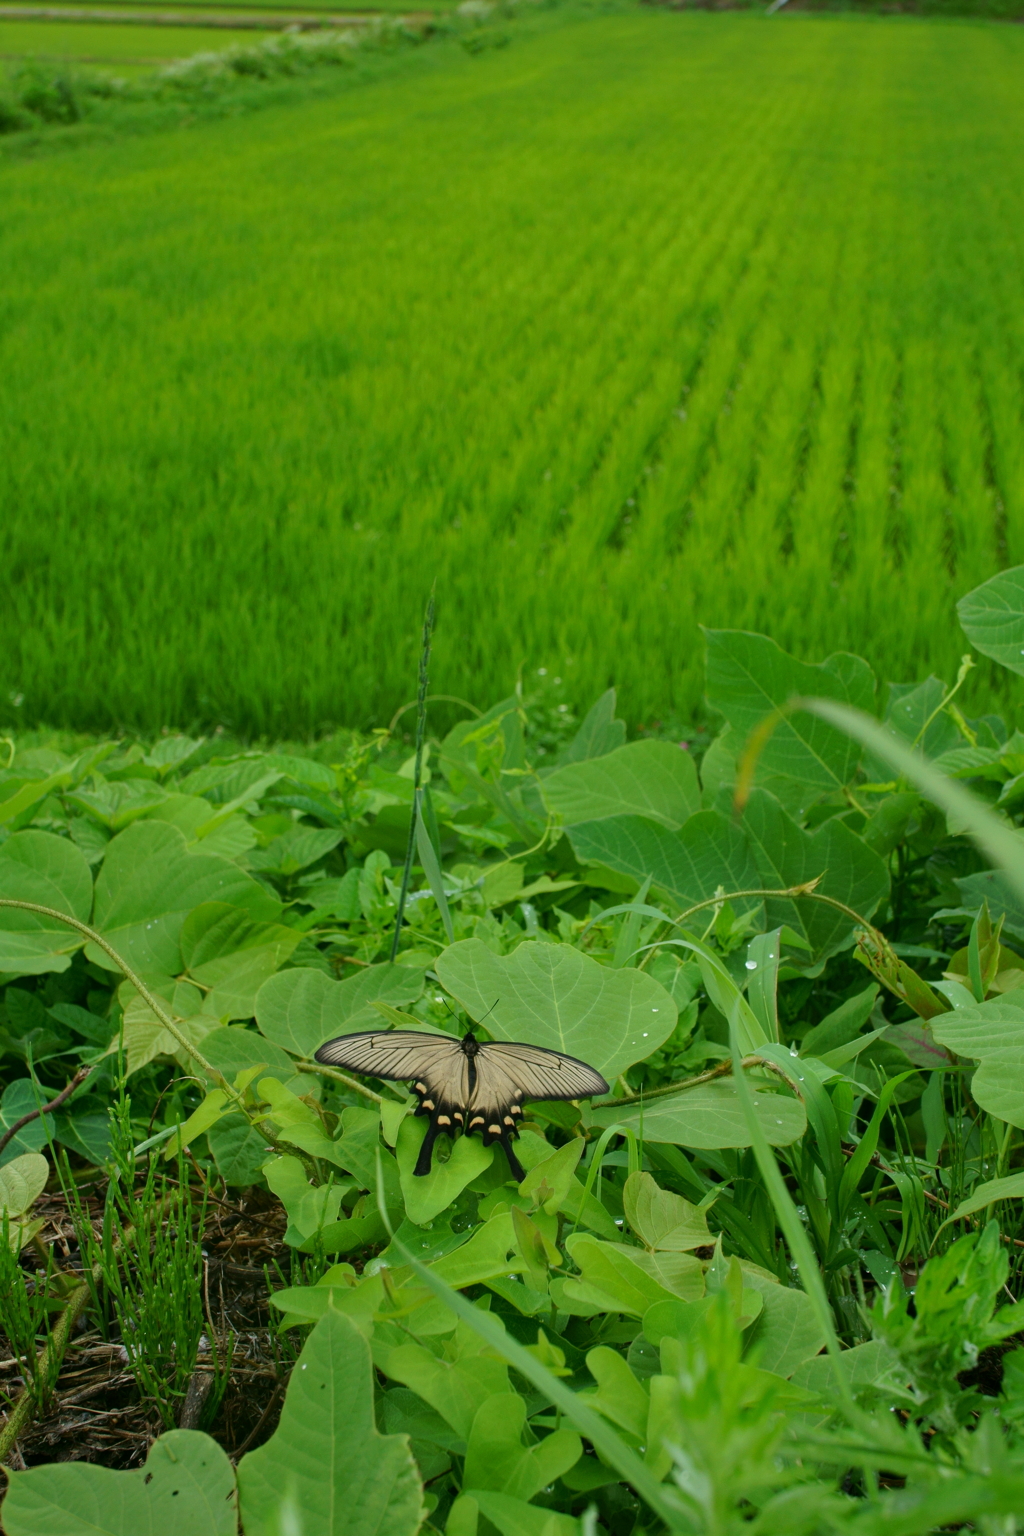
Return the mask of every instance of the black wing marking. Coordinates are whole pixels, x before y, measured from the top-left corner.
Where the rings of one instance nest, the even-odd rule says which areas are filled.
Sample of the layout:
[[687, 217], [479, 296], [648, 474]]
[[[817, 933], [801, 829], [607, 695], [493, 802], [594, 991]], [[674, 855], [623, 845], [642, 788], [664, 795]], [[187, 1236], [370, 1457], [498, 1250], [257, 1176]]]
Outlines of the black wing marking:
[[322, 1045], [315, 1054], [315, 1060], [381, 1079], [410, 1082], [419, 1101], [415, 1114], [429, 1117], [430, 1123], [413, 1172], [422, 1177], [430, 1171], [433, 1145], [440, 1133], [453, 1136], [466, 1128], [474, 1075], [471, 1059], [458, 1038], [403, 1030], [365, 1032], [338, 1037]]
[[557, 1052], [521, 1043], [489, 1042], [480, 1046], [476, 1059], [476, 1080], [470, 1102], [467, 1134], [479, 1130], [486, 1145], [500, 1139], [518, 1182], [525, 1176], [511, 1148], [511, 1140], [519, 1136], [518, 1127], [523, 1099], [575, 1099], [609, 1091], [604, 1078], [585, 1063]]
[[315, 1052], [315, 1060], [381, 1079], [411, 1082], [419, 1101], [416, 1114], [431, 1117], [414, 1171], [420, 1177], [430, 1172], [433, 1145], [440, 1134], [480, 1134], [486, 1146], [500, 1140], [514, 1178], [520, 1183], [526, 1175], [510, 1145], [518, 1133], [523, 1099], [574, 1099], [609, 1092], [607, 1081], [588, 1064], [555, 1051], [522, 1043], [484, 1042], [471, 1055], [455, 1037], [402, 1030], [354, 1033], [328, 1041]]

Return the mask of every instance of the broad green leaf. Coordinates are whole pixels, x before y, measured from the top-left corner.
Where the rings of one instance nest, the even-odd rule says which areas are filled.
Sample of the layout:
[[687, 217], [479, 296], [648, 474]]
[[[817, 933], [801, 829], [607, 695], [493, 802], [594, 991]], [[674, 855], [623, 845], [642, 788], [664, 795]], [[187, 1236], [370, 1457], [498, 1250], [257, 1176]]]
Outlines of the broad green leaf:
[[238, 1468], [240, 1512], [246, 1536], [278, 1536], [289, 1527], [323, 1536], [416, 1536], [424, 1515], [421, 1486], [406, 1436], [381, 1436], [375, 1428], [373, 1375], [369, 1346], [346, 1316], [329, 1311], [313, 1329], [292, 1372], [279, 1425], [270, 1440], [242, 1458]]
[[236, 1536], [237, 1514], [234, 1473], [225, 1453], [208, 1434], [176, 1429], [159, 1437], [151, 1446], [145, 1466], [129, 1471], [116, 1471], [82, 1462], [48, 1464], [11, 1474], [1, 1514], [7, 1536], [167, 1536], [172, 1531], [184, 1536]]
[[495, 1155], [495, 1147], [485, 1147], [480, 1137], [458, 1136], [453, 1140], [449, 1157], [442, 1162], [442, 1145], [436, 1142], [433, 1150], [431, 1171], [425, 1176], [416, 1176], [413, 1171], [419, 1151], [427, 1131], [427, 1119], [407, 1116], [400, 1125], [396, 1150], [406, 1213], [410, 1221], [417, 1225], [425, 1225], [451, 1206], [465, 1187], [489, 1168]]
[[626, 742], [626, 723], [615, 718], [616, 690], [610, 687], [589, 710], [572, 740], [564, 750], [560, 758], [561, 765], [602, 757], [614, 751]]
[[[813, 834], [803, 831], [769, 792], [758, 788], [750, 795], [743, 819], [764, 888], [787, 888], [821, 877], [816, 891], [844, 903], [868, 920], [889, 891], [889, 878], [886, 865], [842, 820], [830, 819]], [[786, 926], [807, 939], [817, 960], [832, 954], [849, 943], [855, 920], [812, 898], [790, 901], [773, 899], [766, 902], [766, 925], [770, 928]]]
[[309, 758], [278, 752], [270, 752], [258, 760], [267, 768], [276, 770], [283, 775], [311, 788], [329, 795], [338, 788], [337, 774], [330, 766]]
[[685, 1252], [714, 1242], [707, 1228], [706, 1213], [675, 1193], [661, 1189], [649, 1173], [638, 1171], [629, 1174], [623, 1190], [624, 1213], [631, 1228], [650, 1250]]
[[746, 1335], [744, 1354], [762, 1369], [787, 1378], [804, 1362], [816, 1356], [826, 1346], [826, 1339], [811, 1298], [804, 1291], [777, 1284], [750, 1269], [743, 1271], [743, 1285], [760, 1293], [764, 1307]]
[[434, 1261], [432, 1271], [456, 1289], [483, 1282], [497, 1272], [507, 1272], [516, 1268], [516, 1262], [507, 1257], [516, 1245], [512, 1216], [508, 1213], [493, 1216], [474, 1232], [469, 1241]]
[[657, 1049], [676, 1026], [677, 1008], [669, 993], [645, 973], [630, 968], [608, 969], [570, 946], [526, 941], [508, 956], [496, 956], [480, 939], [468, 939], [451, 946], [439, 956], [435, 969], [442, 983], [475, 1020], [487, 1015], [486, 1028], [496, 1039], [522, 1041], [549, 1048], [585, 1061], [610, 1080]]
[[[632, 1105], [617, 1109], [613, 1106], [592, 1110], [593, 1123], [601, 1127], [618, 1123], [633, 1129], [647, 1140], [703, 1149], [750, 1146], [750, 1133], [735, 1086], [728, 1078], [721, 1078], [678, 1093], [653, 1099], [643, 1106]], [[758, 1120], [770, 1145], [786, 1145], [798, 1139], [806, 1130], [806, 1116], [802, 1103], [797, 1099], [770, 1092], [754, 1092], [753, 1099]]]
[[[568, 834], [577, 858], [582, 863], [600, 864], [641, 884], [648, 878], [682, 910], [713, 896], [720, 886], [728, 891], [758, 888], [761, 882], [747, 839], [740, 828], [715, 810], [705, 810], [692, 815], [677, 833], [637, 816], [621, 816], [573, 826]], [[735, 909], [741, 913], [760, 907], [760, 897], [735, 902]]]
[[[271, 921], [280, 913], [280, 904], [251, 877], [227, 859], [189, 850], [182, 832], [167, 823], [148, 821], [135, 823], [111, 841], [96, 885], [94, 924], [137, 972], [178, 975], [184, 966], [179, 939], [187, 914], [203, 902], [225, 902], [245, 909], [253, 919]], [[110, 970], [115, 964], [95, 946], [89, 946], [89, 957]]]
[[256, 1019], [262, 1034], [279, 1046], [301, 1057], [311, 1057], [320, 1044], [333, 1036], [381, 1026], [380, 1015], [370, 1011], [370, 1004], [379, 1000], [396, 1006], [414, 1001], [423, 990], [423, 972], [408, 966], [384, 964], [361, 969], [357, 975], [337, 983], [317, 969], [297, 967], [272, 976], [261, 988], [256, 1000]]
[[655, 1302], [673, 1299], [673, 1293], [662, 1285], [635, 1262], [626, 1250], [619, 1245], [602, 1242], [585, 1234], [573, 1234], [566, 1243], [574, 1262], [581, 1271], [580, 1277], [565, 1280], [564, 1289], [565, 1298], [599, 1306], [613, 1312], [624, 1312], [640, 1318]]
[[357, 1180], [361, 1188], [369, 1191], [376, 1189], [376, 1154], [380, 1138], [381, 1114], [375, 1109], [348, 1106], [341, 1111], [342, 1131], [338, 1143], [344, 1166]]
[[840, 1367], [855, 1394], [871, 1387], [886, 1394], [906, 1395], [910, 1376], [896, 1352], [882, 1340], [875, 1340], [844, 1350], [838, 1362], [826, 1353], [807, 1360], [791, 1373], [790, 1379], [793, 1383], [818, 1392], [828, 1404], [838, 1406], [838, 1372]]
[[[8, 825], [55, 790], [66, 787], [74, 776], [72, 769], [68, 767], [59, 769], [43, 778], [35, 778], [20, 782], [19, 787], [0, 801], [0, 826]], [[11, 789], [8, 782], [0, 791]]]
[[[261, 1079], [259, 1086], [260, 1097], [270, 1105], [270, 1117], [277, 1141], [298, 1147], [314, 1158], [328, 1162], [339, 1168], [344, 1167], [345, 1157], [339, 1142], [331, 1138], [321, 1118], [301, 1094], [306, 1095], [312, 1080], [307, 1079], [307, 1083], [294, 1082], [290, 1089], [277, 1079], [270, 1077]], [[345, 1187], [351, 1189], [354, 1185], [347, 1183]]]
[[[544, 1507], [529, 1504], [507, 1493], [478, 1490], [464, 1501], [475, 1504], [491, 1524], [496, 1527], [501, 1536], [580, 1536], [580, 1524], [569, 1515], [556, 1512]], [[448, 1532], [448, 1536], [467, 1536], [466, 1530], [457, 1528]]]
[[520, 1194], [533, 1196], [549, 1215], [553, 1215], [564, 1206], [574, 1181], [575, 1171], [585, 1148], [582, 1138], [574, 1137], [528, 1170], [524, 1179], [519, 1186]]
[[651, 1251], [618, 1243], [610, 1244], [623, 1253], [661, 1287], [673, 1295], [689, 1301], [701, 1298], [705, 1291], [704, 1269], [701, 1261], [686, 1253], [676, 1252]]
[[[930, 677], [920, 684], [906, 686], [890, 685], [883, 723], [883, 728], [892, 736], [900, 739], [907, 744], [917, 743], [925, 756], [932, 759], [939, 758], [963, 744], [963, 739], [952, 719], [941, 707], [946, 690], [944, 682], [936, 677]], [[889, 775], [885, 765], [869, 754], [865, 759], [864, 770], [870, 779], [885, 780]], [[943, 769], [948, 772], [955, 766], [952, 762]]]
[[45, 1157], [37, 1153], [21, 1153], [0, 1168], [0, 1213], [6, 1211], [10, 1217], [19, 1217], [27, 1211], [45, 1187], [49, 1174], [49, 1165]]
[[[791, 658], [769, 637], [737, 631], [707, 630], [707, 698], [712, 707], [721, 711], [743, 744], [760, 724], [796, 696], [820, 696], [869, 711], [872, 707], [875, 684], [872, 671], [861, 658], [840, 652], [819, 665], [809, 665]], [[764, 774], [778, 774], [803, 784], [811, 797], [846, 786], [853, 778], [861, 755], [859, 746], [841, 731], [802, 711], [781, 718], [762, 752], [759, 767]]]
[[[92, 878], [87, 861], [76, 845], [68, 839], [43, 831], [31, 829], [12, 834], [0, 847], [0, 897], [21, 900], [50, 907], [88, 923], [92, 904]], [[83, 945], [83, 938], [72, 928], [50, 918], [14, 909], [0, 909], [0, 971], [10, 977], [66, 971], [70, 963], [69, 956]]]
[[[125, 1019], [123, 1038], [127, 1074], [130, 1076], [161, 1056], [173, 1057], [187, 1071], [193, 1060], [176, 1039], [160, 1022], [150, 1015], [150, 1019]], [[204, 1040], [217, 1029], [217, 1021], [209, 1016], [195, 1015], [191, 1017], [177, 1017], [174, 1021], [179, 1032], [194, 1046], [205, 1052]], [[119, 1042], [115, 1035], [105, 1055], [111, 1056], [117, 1053]]]
[[81, 1112], [76, 1109], [68, 1113], [57, 1114], [55, 1135], [57, 1140], [97, 1166], [104, 1164], [110, 1159], [110, 1121], [106, 1112]]
[[299, 1086], [299, 1092], [316, 1092], [317, 1079], [314, 1075], [296, 1073], [293, 1061], [279, 1047], [256, 1032], [243, 1026], [216, 1026], [204, 1039], [202, 1047], [204, 1056], [232, 1083], [238, 1072], [263, 1064], [267, 1070], [266, 1075], [273, 1075], [284, 1084]]
[[[643, 1315], [643, 1335], [652, 1345], [663, 1346], [667, 1340], [677, 1340], [698, 1335], [705, 1329], [708, 1312], [716, 1303], [716, 1297], [711, 1294], [696, 1300], [686, 1301], [676, 1299], [657, 1302]], [[742, 1286], [730, 1293], [730, 1305], [735, 1321], [741, 1329], [748, 1330], [759, 1318], [763, 1309], [762, 1297], [758, 1291]]]
[[263, 984], [291, 955], [302, 937], [298, 930], [275, 924], [256, 922], [245, 909], [225, 903], [208, 902], [194, 909], [186, 918], [181, 931], [182, 957], [191, 977], [207, 991], [201, 1010], [226, 1021], [253, 1017], [257, 992]]
[[1017, 566], [998, 573], [963, 597], [957, 605], [960, 622], [971, 644], [984, 655], [993, 659], [1016, 674], [1024, 674], [1024, 566]]
[[695, 767], [689, 754], [667, 741], [643, 740], [627, 744], [602, 757], [568, 764], [541, 780], [541, 793], [549, 812], [560, 817], [567, 826], [623, 815], [638, 815], [675, 831], [700, 808], [700, 793]]
[[268, 1145], [265, 1139], [239, 1114], [224, 1117], [207, 1132], [208, 1145], [219, 1174], [229, 1186], [247, 1188], [259, 1181], [261, 1167], [267, 1156]]
[[351, 1293], [357, 1283], [355, 1272], [350, 1265], [336, 1265], [318, 1280], [316, 1285], [289, 1287], [273, 1292], [270, 1298], [271, 1304], [286, 1313], [281, 1326], [291, 1326], [295, 1321], [318, 1322], [329, 1311], [344, 1310], [340, 1300]]
[[100, 781], [91, 789], [79, 788], [68, 793], [66, 797], [69, 805], [89, 816], [112, 833], [120, 832], [141, 818], [150, 814], [168, 798], [167, 791], [153, 782], [135, 779], [119, 782]]
[[1024, 1171], [975, 1185], [970, 1195], [958, 1205], [942, 1224], [943, 1227], [956, 1220], [965, 1218], [1002, 1200], [1024, 1198]]
[[[47, 1101], [48, 1094], [28, 1077], [15, 1078], [4, 1090], [0, 1102], [0, 1135], [5, 1134], [15, 1123]], [[28, 1152], [34, 1152], [48, 1141], [54, 1127], [53, 1115], [40, 1116], [26, 1124], [0, 1153], [0, 1165], [6, 1165]]]
[[598, 1346], [589, 1351], [586, 1358], [587, 1367], [597, 1384], [597, 1392], [588, 1395], [592, 1404], [614, 1423], [640, 1439], [646, 1434], [650, 1403], [648, 1394], [619, 1352], [606, 1346]]
[[181, 768], [187, 760], [193, 756], [203, 744], [203, 737], [197, 740], [184, 735], [170, 735], [157, 740], [143, 759], [147, 766], [155, 767], [162, 776], [167, 773]]
[[551, 1484], [579, 1460], [583, 1443], [574, 1431], [560, 1428], [529, 1447], [523, 1444], [526, 1421], [526, 1404], [520, 1395], [502, 1392], [485, 1400], [477, 1410], [468, 1438], [463, 1473], [463, 1486], [475, 1493], [480, 1490], [503, 1492], [527, 1501]]
[[276, 838], [265, 848], [250, 853], [247, 862], [249, 867], [263, 874], [288, 877], [316, 862], [337, 846], [344, 836], [342, 830], [319, 828], [307, 825], [295, 825], [288, 832]]
[[965, 908], [972, 911], [980, 909], [982, 902], [986, 900], [993, 922], [1003, 916], [1006, 930], [1024, 939], [1024, 894], [1004, 870], [984, 870], [955, 880]]
[[1016, 1005], [1011, 994], [1007, 997], [956, 1009], [931, 1020], [932, 1035], [936, 1042], [959, 1055], [977, 1060], [981, 1063], [972, 1080], [971, 1092], [978, 1105], [1000, 1120], [1024, 1128], [1024, 996]]
[[439, 1414], [462, 1439], [468, 1438], [476, 1414], [483, 1402], [495, 1394], [503, 1394], [511, 1398], [512, 1390], [508, 1381], [508, 1368], [504, 1361], [490, 1354], [478, 1354], [455, 1360], [439, 1358], [420, 1345], [411, 1343], [390, 1350], [385, 1373], [411, 1388]]
[[284, 1240], [291, 1246], [297, 1246], [309, 1238], [318, 1230], [337, 1220], [341, 1200], [346, 1187], [352, 1189], [344, 1181], [331, 1185], [314, 1186], [309, 1183], [304, 1166], [298, 1158], [287, 1155], [272, 1156], [263, 1165], [262, 1171], [269, 1187], [282, 1203], [290, 1221]]

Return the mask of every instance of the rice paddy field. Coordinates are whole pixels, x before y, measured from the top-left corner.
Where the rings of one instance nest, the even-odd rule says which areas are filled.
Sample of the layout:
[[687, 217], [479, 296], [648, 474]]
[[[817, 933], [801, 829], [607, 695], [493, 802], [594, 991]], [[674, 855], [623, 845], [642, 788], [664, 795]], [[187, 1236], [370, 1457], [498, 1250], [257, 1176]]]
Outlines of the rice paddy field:
[[979, 20], [564, 10], [486, 33], [487, 48], [440, 43], [407, 54], [369, 81], [166, 133], [93, 135], [67, 153], [9, 157], [0, 166], [0, 565], [6, 574], [0, 693], [5, 719], [92, 727], [221, 721], [251, 733], [311, 733], [329, 721], [380, 723], [412, 693], [422, 604], [436, 582], [438, 613], [432, 686], [485, 703], [507, 691], [520, 667], [554, 669], [583, 702], [614, 680], [631, 721], [700, 710], [703, 624], [762, 630], [812, 660], [847, 647], [867, 655], [884, 678], [954, 671], [964, 644], [952, 618], [955, 597], [1024, 555], [1024, 32]]

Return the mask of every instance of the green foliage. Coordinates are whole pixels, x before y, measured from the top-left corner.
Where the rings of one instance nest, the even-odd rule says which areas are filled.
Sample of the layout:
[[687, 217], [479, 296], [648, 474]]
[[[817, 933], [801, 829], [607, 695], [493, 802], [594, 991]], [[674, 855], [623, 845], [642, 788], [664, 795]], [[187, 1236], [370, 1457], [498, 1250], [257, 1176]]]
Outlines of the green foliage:
[[233, 1470], [224, 1452], [205, 1433], [176, 1429], [154, 1441], [145, 1466], [129, 1472], [114, 1472], [101, 1467], [81, 1464], [42, 1467], [13, 1475], [2, 1507], [7, 1536], [80, 1536], [85, 1529], [100, 1536], [163, 1536], [172, 1529], [184, 1536], [236, 1536], [237, 1520]]
[[238, 1469], [240, 1513], [246, 1536], [282, 1536], [296, 1522], [325, 1536], [414, 1536], [422, 1520], [422, 1491], [405, 1436], [381, 1436], [374, 1427], [372, 1373], [369, 1347], [348, 1319], [327, 1312], [309, 1338], [295, 1366], [280, 1423], [271, 1440], [242, 1459]]
[[[246, 1536], [359, 1530], [563, 1536], [640, 1531], [925, 1534], [951, 1522], [1010, 1534], [1024, 1483], [1024, 1373], [1007, 1343], [1024, 1326], [1020, 1287], [1023, 963], [1010, 909], [1024, 900], [1015, 799], [1016, 741], [999, 719], [967, 716], [954, 689], [925, 683], [889, 698], [881, 723], [848, 703], [869, 699], [866, 663], [842, 661], [843, 697], [785, 694], [821, 678], [775, 649], [746, 751], [733, 720], [699, 766], [668, 742], [622, 743], [610, 697], [561, 737], [518, 695], [429, 743], [430, 805], [391, 961], [414, 787], [405, 745], [387, 737], [334, 739], [303, 754], [181, 736], [64, 751], [17, 742], [0, 780], [0, 865], [54, 911], [87, 916], [134, 970], [130, 979], [88, 934], [24, 926], [22, 909], [0, 907], [0, 934], [13, 935], [3, 999], [4, 1126], [43, 1107], [79, 1062], [91, 1073], [58, 1110], [28, 1121], [2, 1153], [7, 1343], [40, 1412], [56, 1378], [51, 1322], [68, 1289], [41, 1248], [31, 1209], [48, 1175], [39, 1145], [54, 1147], [75, 1221], [91, 1313], [122, 1339], [138, 1389], [164, 1421], [151, 1481], [86, 1466], [15, 1473], [3, 1516], [13, 1536], [95, 1509], [97, 1530], [156, 1529], [167, 1491], [158, 1455], [188, 1478], [197, 1533], [234, 1514], [235, 1481], [212, 1441], [173, 1430], [205, 1330], [200, 1239], [209, 1194], [254, 1185], [283, 1207], [293, 1271], [270, 1283], [273, 1325], [296, 1359], [279, 1428], [238, 1465], [239, 1518]], [[467, 1137], [440, 1141], [428, 1176], [413, 1173], [426, 1127], [399, 1083], [360, 1081], [312, 1059], [325, 1038], [364, 1028], [462, 1032], [471, 1024], [486, 1039], [525, 1039], [591, 1061], [613, 1084], [604, 1102], [527, 1104], [517, 1183], [501, 1150]], [[715, 633], [715, 667], [737, 696], [756, 636]], [[696, 901], [664, 879], [666, 839], [703, 859]], [[108, 1178], [102, 1222], [92, 1220], [73, 1179], [92, 1160]], [[1008, 909], [994, 917], [977, 883], [986, 856], [997, 862]], [[219, 1343], [205, 1422], [212, 1426], [231, 1362]], [[631, 876], [608, 855], [624, 825], [634, 829]], [[779, 722], [797, 721], [780, 757], [768, 751]], [[895, 798], [900, 810], [879, 837], [879, 810]], [[833, 777], [800, 769], [811, 749]]]

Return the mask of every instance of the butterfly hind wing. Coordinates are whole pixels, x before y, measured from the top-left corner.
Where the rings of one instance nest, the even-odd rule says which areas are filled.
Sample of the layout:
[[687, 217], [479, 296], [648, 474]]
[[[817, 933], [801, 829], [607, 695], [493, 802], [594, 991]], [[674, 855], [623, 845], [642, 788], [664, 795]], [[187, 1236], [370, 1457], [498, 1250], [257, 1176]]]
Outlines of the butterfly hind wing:
[[520, 1043], [488, 1042], [480, 1048], [476, 1058], [476, 1078], [467, 1126], [467, 1133], [480, 1132], [486, 1145], [501, 1140], [514, 1177], [520, 1182], [526, 1176], [512, 1149], [511, 1141], [519, 1136], [518, 1126], [524, 1099], [574, 1099], [608, 1091], [608, 1085], [603, 1077], [587, 1064], [557, 1052]]

